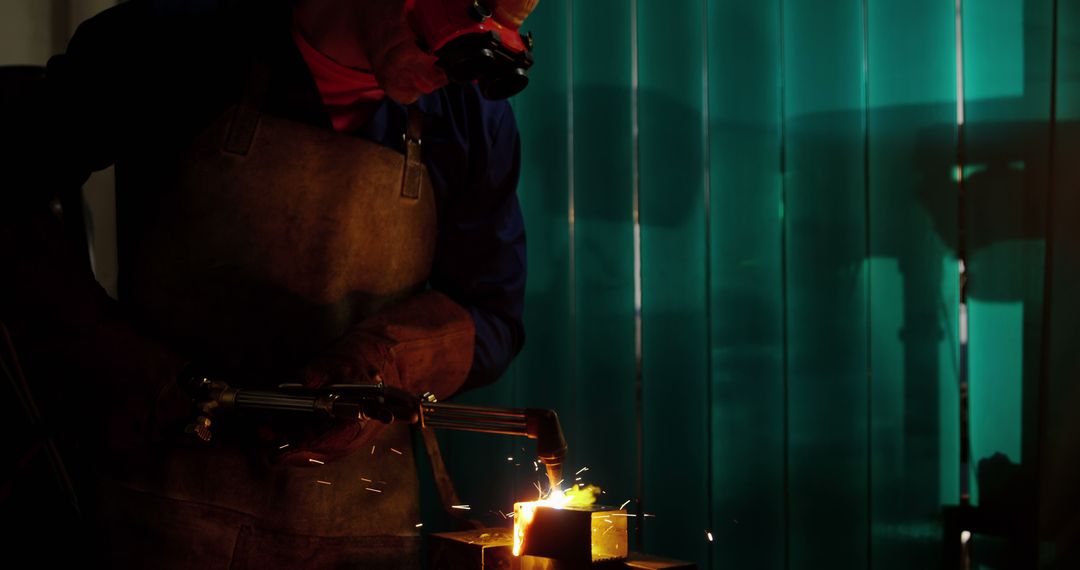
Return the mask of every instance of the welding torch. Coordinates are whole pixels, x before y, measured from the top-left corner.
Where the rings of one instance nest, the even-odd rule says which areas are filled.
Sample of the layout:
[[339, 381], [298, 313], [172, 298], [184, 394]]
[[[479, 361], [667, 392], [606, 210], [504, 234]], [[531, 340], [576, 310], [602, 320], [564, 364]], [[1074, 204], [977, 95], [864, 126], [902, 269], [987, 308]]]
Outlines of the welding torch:
[[[567, 445], [556, 413], [550, 409], [485, 407], [438, 402], [430, 392], [418, 397], [403, 390], [380, 384], [336, 384], [317, 389], [307, 388], [299, 384], [283, 384], [267, 389], [252, 389], [232, 387], [222, 382], [201, 377], [190, 380], [190, 389], [193, 397], [203, 411], [209, 413], [226, 410], [242, 410], [310, 414], [341, 421], [377, 421], [387, 424], [398, 422], [418, 424], [422, 427], [518, 436], [536, 440], [537, 457], [545, 467], [551, 488], [557, 488], [562, 481], [562, 467], [567, 451]], [[188, 428], [201, 439], [210, 440], [209, 420], [203, 416]]]

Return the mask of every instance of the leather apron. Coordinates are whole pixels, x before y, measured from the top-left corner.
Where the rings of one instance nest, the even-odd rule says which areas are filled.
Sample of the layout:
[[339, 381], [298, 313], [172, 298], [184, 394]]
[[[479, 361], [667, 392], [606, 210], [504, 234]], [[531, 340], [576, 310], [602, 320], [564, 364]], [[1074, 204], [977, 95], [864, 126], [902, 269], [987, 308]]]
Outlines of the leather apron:
[[[437, 215], [432, 187], [419, 155], [421, 114], [411, 109], [405, 155], [377, 143], [260, 113], [258, 86], [198, 135], [173, 172], [163, 174], [151, 198], [137, 198], [139, 215], [122, 239], [133, 245], [124, 271], [130, 272], [122, 298], [148, 325], [234, 374], [226, 379], [237, 385], [277, 384], [356, 323], [386, 304], [423, 287], [432, 265]], [[406, 568], [419, 566], [418, 485], [408, 426], [387, 426], [369, 449], [329, 464], [307, 468], [271, 466], [248, 447], [219, 441], [203, 448], [150, 448], [130, 455], [102, 479], [103, 523], [115, 566], [167, 568], [311, 568], [315, 567]], [[265, 71], [256, 66], [252, 85], [266, 85]]]

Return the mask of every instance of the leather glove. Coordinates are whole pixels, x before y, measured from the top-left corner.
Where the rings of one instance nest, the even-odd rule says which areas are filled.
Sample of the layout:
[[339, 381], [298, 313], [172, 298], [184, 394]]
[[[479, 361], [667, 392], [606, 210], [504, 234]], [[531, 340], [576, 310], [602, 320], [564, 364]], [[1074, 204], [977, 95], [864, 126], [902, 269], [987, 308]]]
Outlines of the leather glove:
[[364, 40], [369, 62], [379, 84], [390, 98], [401, 104], [411, 104], [424, 94], [432, 92], [446, 85], [448, 81], [444, 71], [436, 65], [437, 57], [420, 50], [418, 38], [406, 20], [404, 0], [370, 0], [360, 5], [359, 9], [365, 11], [361, 26], [361, 36]]
[[[475, 340], [475, 331], [471, 313], [440, 292], [429, 290], [411, 297], [362, 322], [312, 362], [303, 372], [303, 383], [310, 388], [319, 388], [331, 384], [380, 382], [415, 395], [431, 392], [443, 400], [462, 388], [471, 366]], [[292, 466], [310, 464], [309, 459], [327, 462], [368, 446], [385, 424], [369, 420], [365, 426], [358, 422], [336, 425], [320, 433], [308, 433], [287, 448], [281, 459]]]

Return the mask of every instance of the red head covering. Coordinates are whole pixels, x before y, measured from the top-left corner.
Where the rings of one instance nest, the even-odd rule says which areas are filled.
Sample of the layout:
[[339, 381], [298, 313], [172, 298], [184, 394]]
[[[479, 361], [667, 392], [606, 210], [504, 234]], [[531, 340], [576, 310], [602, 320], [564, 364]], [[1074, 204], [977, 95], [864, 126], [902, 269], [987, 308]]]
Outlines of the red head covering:
[[371, 70], [348, 67], [341, 64], [328, 57], [310, 45], [294, 24], [292, 36], [316, 83], [335, 130], [341, 132], [353, 131], [364, 124], [377, 107], [374, 103], [381, 101], [386, 96]]

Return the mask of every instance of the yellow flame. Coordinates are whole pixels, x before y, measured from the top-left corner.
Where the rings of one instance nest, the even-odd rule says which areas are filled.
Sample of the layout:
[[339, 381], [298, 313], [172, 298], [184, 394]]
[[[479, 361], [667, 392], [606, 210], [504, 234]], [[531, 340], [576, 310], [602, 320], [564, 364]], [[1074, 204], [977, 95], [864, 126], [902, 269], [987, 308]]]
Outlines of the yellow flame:
[[596, 496], [601, 493], [601, 489], [593, 485], [584, 486], [576, 485], [565, 491], [557, 488], [552, 489], [547, 496], [536, 501], [515, 503], [515, 509], [513, 554], [517, 557], [521, 555], [525, 534], [535, 515], [536, 508], [541, 506], [554, 508], [577, 507], [586, 507], [592, 505], [596, 502]]
[[583, 486], [579, 484], [572, 487], [565, 491], [558, 489], [553, 490], [547, 499], [551, 506], [562, 507], [585, 507], [595, 504], [597, 495], [601, 494], [601, 489], [594, 485]]

